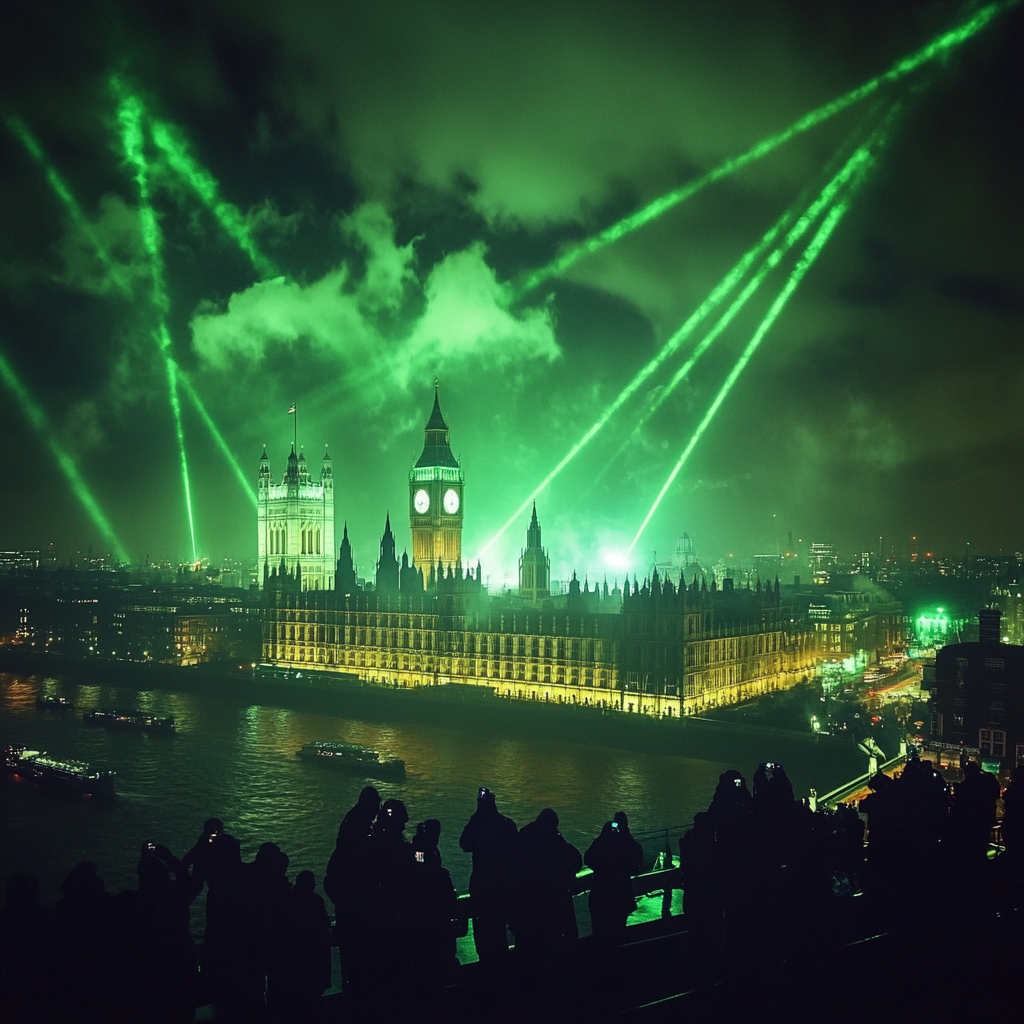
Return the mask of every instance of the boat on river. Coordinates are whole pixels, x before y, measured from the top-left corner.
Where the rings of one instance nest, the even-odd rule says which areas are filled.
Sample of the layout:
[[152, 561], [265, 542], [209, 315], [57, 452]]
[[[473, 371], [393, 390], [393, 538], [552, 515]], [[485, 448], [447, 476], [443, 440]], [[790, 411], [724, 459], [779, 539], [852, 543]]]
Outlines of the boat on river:
[[10, 746], [5, 749], [3, 763], [4, 768], [8, 773], [44, 787], [98, 797], [113, 797], [115, 793], [116, 772], [100, 770], [82, 761], [58, 758], [43, 751], [30, 750], [23, 746]]
[[158, 734], [169, 735], [175, 733], [175, 722], [173, 716], [158, 716], [143, 712], [130, 712], [106, 709], [89, 711], [83, 714], [84, 724], [100, 726], [115, 731], [141, 731]]
[[73, 710], [73, 706], [71, 702], [67, 697], [54, 695], [40, 695], [35, 702], [38, 708], [61, 711]]
[[405, 776], [405, 762], [401, 759], [393, 757], [382, 757], [378, 751], [354, 744], [331, 741], [312, 741], [303, 745], [297, 756], [344, 769], [358, 771], [369, 777], [382, 778]]

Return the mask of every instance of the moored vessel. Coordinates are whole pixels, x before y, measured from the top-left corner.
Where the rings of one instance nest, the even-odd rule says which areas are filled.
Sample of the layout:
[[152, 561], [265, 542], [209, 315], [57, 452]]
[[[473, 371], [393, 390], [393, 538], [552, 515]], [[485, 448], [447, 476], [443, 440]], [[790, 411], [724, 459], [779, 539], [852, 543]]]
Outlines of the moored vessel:
[[30, 750], [22, 746], [10, 746], [5, 749], [4, 768], [10, 774], [46, 787], [98, 797], [114, 797], [116, 773], [112, 771], [99, 770], [85, 762], [55, 757], [43, 751]]
[[348, 769], [360, 771], [371, 777], [389, 777], [405, 775], [405, 763], [402, 759], [393, 757], [382, 757], [378, 751], [358, 745], [332, 741], [312, 741], [305, 744], [298, 753], [300, 757]]

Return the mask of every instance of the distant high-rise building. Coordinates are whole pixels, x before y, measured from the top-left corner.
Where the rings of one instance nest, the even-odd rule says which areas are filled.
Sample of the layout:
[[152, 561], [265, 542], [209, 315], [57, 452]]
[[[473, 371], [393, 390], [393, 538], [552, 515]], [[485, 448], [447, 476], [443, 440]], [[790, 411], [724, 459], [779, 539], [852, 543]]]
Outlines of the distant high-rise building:
[[827, 584], [838, 561], [834, 551], [834, 544], [830, 542], [812, 542], [810, 554], [810, 566], [813, 582], [817, 584]]
[[530, 525], [527, 532], [527, 546], [521, 553], [519, 568], [519, 595], [533, 604], [550, 596], [550, 560], [546, 551], [542, 546], [541, 537], [541, 528], [537, 517], [536, 504], [534, 503]]
[[293, 443], [281, 485], [272, 482], [269, 459], [265, 447], [260, 460], [257, 497], [258, 503], [258, 556], [261, 580], [283, 567], [288, 574], [300, 574], [302, 590], [326, 590], [334, 587], [334, 488], [332, 459], [325, 448], [319, 481], [311, 480], [303, 451], [297, 454]]

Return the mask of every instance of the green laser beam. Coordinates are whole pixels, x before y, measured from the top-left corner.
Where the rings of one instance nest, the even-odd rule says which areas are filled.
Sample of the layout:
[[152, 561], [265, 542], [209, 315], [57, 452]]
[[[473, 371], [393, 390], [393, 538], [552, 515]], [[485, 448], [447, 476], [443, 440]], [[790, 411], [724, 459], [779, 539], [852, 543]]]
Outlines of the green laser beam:
[[40, 166], [49, 185], [63, 204], [70, 219], [80, 233], [88, 240], [113, 282], [127, 295], [131, 295], [131, 289], [123, 277], [121, 269], [111, 256], [96, 233], [75, 196], [47, 156], [41, 145], [22, 121], [15, 117], [9, 117], [6, 122], [9, 130], [23, 145], [27, 151]]
[[872, 150], [881, 148], [888, 140], [892, 125], [903, 104], [899, 102], [894, 105], [869, 139], [857, 149], [840, 171], [829, 181], [820, 194], [787, 234], [782, 244], [772, 251], [726, 311], [693, 350], [687, 359], [667, 383], [651, 400], [639, 422], [613, 458], [617, 458], [647, 422], [687, 377], [695, 364], [727, 327], [786, 255], [806, 233], [826, 208], [832, 204], [842, 188], [857, 175], [863, 174], [872, 159]]
[[735, 364], [669, 475], [627, 549], [627, 555], [631, 553], [669, 489], [735, 383], [749, 362], [760, 343], [775, 322], [789, 298], [819, 254], [849, 206], [849, 197], [837, 202], [828, 214], [792, 272], [789, 278]]
[[278, 272], [274, 265], [257, 247], [244, 217], [237, 207], [220, 197], [218, 185], [213, 176], [195, 161], [179, 131], [171, 124], [150, 118], [150, 126], [154, 143], [165, 155], [171, 168], [189, 184], [218, 222], [224, 231], [248, 257], [254, 269], [264, 278], [276, 277]]
[[649, 360], [609, 404], [594, 423], [533, 490], [480, 551], [483, 556], [512, 524], [516, 522], [536, 498], [579, 453], [608, 422], [612, 417], [643, 385], [667, 359], [671, 357], [740, 282], [752, 266], [762, 257], [792, 220], [798, 208], [795, 204], [786, 210], [764, 235], [724, 276], [687, 320], [665, 343], [656, 355]]
[[161, 323], [161, 346], [165, 352], [165, 363], [168, 380], [168, 386], [180, 456], [181, 470], [192, 550], [193, 562], [197, 561], [197, 552], [187, 457], [182, 424], [177, 378], [177, 365], [170, 353], [171, 340], [163, 323]]
[[599, 250], [645, 225], [691, 197], [708, 185], [729, 175], [768, 154], [793, 138], [841, 112], [885, 86], [910, 74], [925, 64], [946, 54], [975, 35], [1004, 10], [1016, 4], [1020, 0], [1007, 0], [987, 5], [962, 24], [944, 33], [916, 52], [898, 61], [888, 70], [842, 96], [809, 112], [785, 129], [761, 141], [744, 153], [729, 159], [699, 178], [663, 195], [646, 206], [574, 247], [525, 278], [516, 290], [517, 297], [524, 295], [546, 280], [560, 275], [582, 258]]
[[129, 563], [130, 559], [109, 521], [82, 477], [74, 460], [60, 443], [43, 410], [35, 401], [4, 355], [0, 351], [0, 375], [17, 400], [28, 422], [45, 443], [64, 474], [73, 492], [98, 530], [111, 545], [118, 560], [123, 563]]
[[197, 561], [197, 553], [188, 464], [177, 384], [176, 366], [172, 356], [172, 343], [166, 322], [169, 299], [165, 284], [162, 248], [162, 235], [151, 200], [148, 162], [146, 158], [142, 125], [143, 109], [141, 102], [127, 90], [120, 78], [116, 75], [111, 78], [111, 88], [119, 100], [117, 116], [125, 158], [130, 166], [139, 191], [139, 212], [143, 241], [149, 258], [153, 283], [153, 301], [158, 313], [158, 324], [154, 338], [164, 358], [168, 382], [168, 394], [179, 450], [180, 464], [193, 561]]
[[150, 191], [148, 163], [145, 156], [144, 137], [142, 125], [143, 109], [137, 98], [128, 93], [120, 79], [115, 75], [111, 80], [112, 89], [119, 100], [117, 118], [124, 154], [139, 192], [140, 200], [139, 211], [140, 225], [143, 243], [150, 262], [153, 285], [153, 302], [162, 315], [168, 310], [170, 305], [164, 278], [164, 262], [162, 252], [162, 234], [152, 203]]
[[176, 366], [177, 379], [182, 388], [193, 404], [221, 452], [234, 472], [243, 489], [256, 508], [258, 503], [256, 494], [251, 485], [250, 481], [232, 452], [216, 424], [206, 409], [188, 377], [180, 366]]

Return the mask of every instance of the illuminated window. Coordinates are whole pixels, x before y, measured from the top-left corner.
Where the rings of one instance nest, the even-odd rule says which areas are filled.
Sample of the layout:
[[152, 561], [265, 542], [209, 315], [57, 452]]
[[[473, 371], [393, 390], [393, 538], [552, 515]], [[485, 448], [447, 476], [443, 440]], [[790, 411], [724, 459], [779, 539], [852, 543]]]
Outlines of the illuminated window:
[[1001, 758], [1005, 756], [1006, 742], [1006, 730], [984, 729], [979, 729], [979, 754]]

